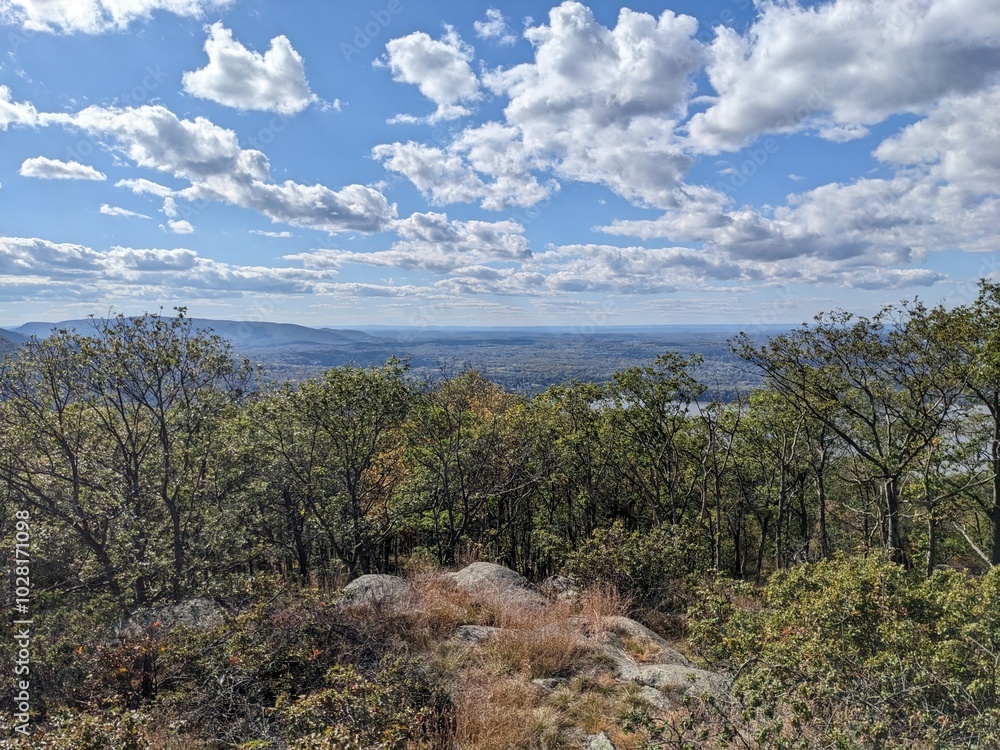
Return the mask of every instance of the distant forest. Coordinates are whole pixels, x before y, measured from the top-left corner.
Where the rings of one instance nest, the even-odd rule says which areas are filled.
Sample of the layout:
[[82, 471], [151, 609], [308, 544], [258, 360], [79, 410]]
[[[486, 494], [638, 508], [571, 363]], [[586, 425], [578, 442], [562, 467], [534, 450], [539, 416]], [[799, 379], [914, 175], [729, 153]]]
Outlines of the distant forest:
[[[312, 379], [273, 385], [221, 337], [196, 329], [184, 313], [100, 319], [87, 334], [64, 330], [20, 344], [6, 356], [0, 375], [0, 533], [12, 549], [17, 512], [31, 513], [34, 613], [50, 650], [38, 684], [50, 698], [37, 711], [84, 704], [85, 675], [72, 673], [72, 634], [109, 626], [151, 606], [200, 598], [254, 601], [255, 580], [282, 580], [288, 586], [334, 586], [365, 573], [395, 573], [480, 559], [501, 563], [535, 580], [558, 573], [615, 586], [644, 620], [687, 637], [691, 605], [701, 607], [695, 630], [722, 644], [740, 585], [755, 586], [848, 557], [878, 561], [879, 570], [856, 566], [879, 579], [890, 568], [915, 586], [945, 569], [979, 576], [1000, 563], [1000, 286], [983, 281], [977, 299], [953, 310], [906, 301], [868, 317], [837, 311], [764, 341], [736, 335], [731, 350], [758, 373], [763, 386], [724, 401], [706, 399], [697, 354], [661, 353], [645, 365], [621, 369], [605, 382], [572, 382], [529, 395], [512, 392], [472, 370], [430, 382], [412, 376], [405, 361], [331, 368]], [[691, 595], [690, 576], [714, 583], [717, 599]], [[973, 709], [956, 704], [926, 722], [956, 722]], [[155, 686], [140, 680], [131, 706], [155, 697]], [[1000, 627], [981, 648], [999, 654]], [[758, 659], [763, 642], [745, 653]]]

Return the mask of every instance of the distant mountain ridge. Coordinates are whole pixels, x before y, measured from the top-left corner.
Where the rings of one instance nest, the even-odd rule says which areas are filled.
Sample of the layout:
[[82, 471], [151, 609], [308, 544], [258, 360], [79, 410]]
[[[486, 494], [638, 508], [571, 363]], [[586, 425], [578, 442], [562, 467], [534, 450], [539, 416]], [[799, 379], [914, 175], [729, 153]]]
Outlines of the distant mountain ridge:
[[[249, 321], [238, 321], [191, 318], [194, 329], [209, 330], [227, 340], [239, 349], [250, 349], [300, 345], [334, 345], [367, 341], [371, 338], [369, 334], [356, 330], [318, 329], [296, 324]], [[54, 329], [70, 329], [85, 334], [92, 329], [94, 320], [87, 318], [54, 323], [40, 322], [30, 322], [11, 329], [0, 329], [0, 336], [6, 336], [17, 343], [32, 336], [47, 338]]]
[[[526, 394], [537, 393], [552, 385], [573, 381], [605, 382], [623, 368], [649, 365], [665, 351], [702, 355], [703, 363], [696, 368], [695, 376], [710, 388], [706, 398], [731, 399], [761, 384], [761, 375], [731, 352], [729, 340], [740, 328], [736, 326], [690, 325], [579, 329], [560, 327], [500, 327], [481, 329], [470, 327], [397, 327], [363, 326], [364, 330], [309, 327], [290, 323], [236, 321], [190, 318], [196, 329], [208, 329], [232, 343], [235, 352], [249, 359], [277, 382], [294, 382], [321, 375], [326, 369], [351, 365], [363, 367], [380, 365], [393, 356], [408, 361], [412, 377], [430, 382], [473, 368], [507, 389]], [[0, 328], [0, 353], [17, 350], [15, 342], [32, 335], [44, 338], [55, 328], [75, 329], [83, 335], [93, 330], [94, 321], [90, 318], [52, 323], [34, 322], [15, 327], [8, 334]], [[781, 327], [757, 326], [754, 335], [763, 338]]]
[[26, 341], [28, 337], [13, 331], [7, 331], [0, 329], [0, 356], [14, 351], [21, 342]]

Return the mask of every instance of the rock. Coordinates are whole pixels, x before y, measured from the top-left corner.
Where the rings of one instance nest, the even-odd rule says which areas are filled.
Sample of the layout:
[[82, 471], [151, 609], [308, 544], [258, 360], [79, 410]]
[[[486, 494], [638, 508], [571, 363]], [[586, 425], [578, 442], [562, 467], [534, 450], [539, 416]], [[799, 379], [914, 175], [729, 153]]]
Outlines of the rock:
[[604, 732], [598, 734], [590, 737], [590, 741], [587, 746], [588, 750], [616, 750], [616, 748]]
[[573, 580], [567, 577], [555, 575], [547, 578], [540, 584], [540, 592], [551, 600], [562, 601], [574, 601], [578, 599], [580, 595], [580, 588]]
[[630, 664], [618, 662], [617, 678], [662, 691], [679, 691], [691, 697], [699, 697], [706, 695], [717, 697], [728, 695], [730, 685], [729, 680], [718, 674], [697, 668], [671, 664]]
[[608, 631], [603, 631], [595, 634], [590, 638], [591, 642], [595, 643], [601, 646], [614, 651], [616, 655], [620, 652], [621, 656], [625, 658], [625, 646], [620, 636], [615, 633]]
[[669, 706], [670, 702], [665, 695], [655, 688], [647, 686], [641, 686], [638, 692], [638, 696], [653, 708], [657, 710], [663, 710]]
[[179, 603], [159, 606], [140, 611], [134, 614], [119, 627], [119, 635], [138, 637], [149, 632], [167, 632], [179, 628], [187, 628], [193, 630], [207, 630], [223, 623], [223, 609], [212, 600], [205, 598], [197, 598]]
[[348, 584], [343, 588], [342, 593], [349, 604], [364, 604], [376, 607], [395, 606], [401, 603], [410, 592], [410, 585], [403, 579], [396, 576], [384, 574], [369, 574], [361, 576]]
[[606, 630], [628, 640], [637, 641], [646, 653], [642, 662], [655, 664], [676, 665], [688, 667], [694, 667], [693, 663], [682, 654], [671, 646], [664, 638], [640, 623], [627, 617], [619, 616], [602, 618], [601, 627]]
[[452, 634], [452, 639], [463, 641], [472, 644], [477, 644], [488, 639], [495, 637], [499, 634], [500, 629], [495, 627], [476, 625], [461, 625]]
[[531, 587], [530, 583], [517, 572], [496, 564], [485, 562], [475, 562], [449, 576], [458, 589], [473, 596], [496, 595], [520, 604], [537, 605], [545, 605], [546, 599]]

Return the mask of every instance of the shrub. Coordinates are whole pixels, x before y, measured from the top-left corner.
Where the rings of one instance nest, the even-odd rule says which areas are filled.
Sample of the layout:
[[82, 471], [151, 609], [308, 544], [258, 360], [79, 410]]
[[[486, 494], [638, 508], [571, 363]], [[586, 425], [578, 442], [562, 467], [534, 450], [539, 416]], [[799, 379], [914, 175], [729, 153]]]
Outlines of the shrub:
[[567, 557], [564, 572], [578, 580], [613, 586], [640, 614], [651, 614], [658, 611], [683, 612], [688, 603], [688, 574], [710, 567], [707, 552], [691, 530], [665, 525], [642, 531], [626, 531], [620, 521], [608, 528], [596, 530], [588, 540]]
[[333, 667], [326, 674], [327, 687], [300, 698], [278, 714], [285, 725], [290, 750], [369, 750], [403, 750], [407, 748], [443, 747], [450, 732], [447, 716], [448, 702], [443, 693], [435, 688], [418, 663], [398, 658], [386, 658], [374, 678], [367, 678], [351, 665]]
[[940, 572], [926, 580], [890, 561], [887, 555], [876, 554], [865, 557], [840, 557], [774, 574], [756, 598], [746, 586], [721, 581], [709, 588], [691, 613], [691, 633], [705, 654], [737, 671], [734, 690], [744, 709], [742, 718], [755, 741], [768, 748], [829, 746], [851, 748], [994, 747], [1000, 739], [1000, 714], [997, 709], [997, 659], [1000, 654], [998, 571], [978, 581], [956, 572]]

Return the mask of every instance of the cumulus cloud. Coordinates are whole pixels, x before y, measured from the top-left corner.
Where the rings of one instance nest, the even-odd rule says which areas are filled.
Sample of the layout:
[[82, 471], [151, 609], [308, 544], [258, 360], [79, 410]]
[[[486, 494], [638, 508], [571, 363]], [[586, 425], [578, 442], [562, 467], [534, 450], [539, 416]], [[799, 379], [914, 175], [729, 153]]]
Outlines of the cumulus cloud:
[[5, 85], [0, 85], [0, 130], [7, 130], [9, 125], [33, 126], [39, 124], [39, 116], [34, 106], [30, 103], [13, 101], [11, 90]]
[[[494, 95], [508, 98], [503, 121], [466, 129], [444, 146], [392, 144], [379, 147], [374, 153], [390, 169], [406, 176], [440, 203], [478, 198], [487, 209], [511, 205], [530, 205], [547, 197], [556, 186], [532, 176], [536, 170], [546, 170], [556, 177], [603, 184], [633, 201], [658, 206], [691, 166], [691, 159], [683, 151], [676, 125], [685, 116], [687, 100], [693, 90], [691, 76], [704, 62], [703, 48], [693, 37], [697, 30], [697, 20], [665, 10], [659, 17], [623, 9], [613, 30], [598, 23], [589, 9], [578, 2], [568, 0], [550, 11], [548, 24], [530, 28], [524, 33], [534, 46], [534, 61], [484, 74], [484, 84]], [[441, 157], [448, 169], [435, 168], [433, 160]], [[447, 184], [455, 177], [460, 178], [460, 190]]]
[[148, 20], [155, 12], [166, 11], [182, 17], [201, 18], [207, 12], [222, 10], [232, 4], [233, 0], [0, 0], [0, 19], [5, 23], [16, 24], [33, 31], [98, 34], [110, 31], [122, 31], [136, 20]]
[[172, 220], [168, 220], [166, 228], [171, 232], [175, 234], [192, 234], [195, 230], [193, 225], [189, 221], [173, 219]]
[[[436, 40], [423, 32], [416, 32], [387, 42], [385, 59], [380, 64], [387, 66], [396, 81], [417, 85], [423, 95], [437, 105], [436, 111], [427, 120], [433, 122], [453, 119], [470, 114], [470, 110], [464, 105], [478, 100], [481, 96], [478, 79], [470, 65], [474, 51], [463, 42], [455, 30], [449, 27], [442, 39]], [[404, 115], [403, 119], [413, 119]]]
[[150, 168], [190, 182], [189, 187], [173, 190], [147, 180], [136, 180], [118, 183], [137, 191], [191, 201], [223, 202], [257, 211], [275, 221], [332, 233], [343, 231], [373, 232], [383, 229], [394, 216], [395, 210], [377, 190], [359, 185], [349, 185], [337, 191], [322, 185], [303, 185], [290, 180], [280, 183], [271, 182], [269, 161], [261, 151], [241, 148], [233, 131], [219, 127], [203, 117], [183, 121], [163, 106], [143, 106], [134, 108], [89, 107], [73, 115], [51, 115], [52, 121], [79, 128], [90, 134], [112, 139], [122, 154], [141, 167]]
[[718, 96], [705, 112], [696, 114], [690, 121], [691, 144], [707, 153], [737, 149], [760, 133], [815, 129], [820, 136], [839, 142], [867, 134], [866, 128], [897, 112], [924, 113], [940, 96], [976, 91], [1000, 69], [1000, 5], [990, 0], [928, 0], [916, 3], [873, 2], [869, 0], [835, 0], [805, 7], [796, 3], [764, 2], [752, 27], [744, 35], [731, 28], [718, 26], [706, 71]]
[[478, 38], [493, 40], [502, 45], [511, 45], [517, 41], [517, 36], [511, 32], [505, 18], [499, 9], [491, 7], [487, 9], [485, 19], [474, 22], [474, 29]]
[[21, 165], [19, 172], [20, 176], [44, 179], [102, 181], [107, 179], [106, 175], [93, 167], [74, 161], [65, 162], [40, 156], [26, 159]]
[[69, 243], [55, 243], [36, 238], [0, 237], [0, 276], [63, 279], [72, 278], [84, 273], [100, 270], [102, 256], [91, 249], [81, 245]]
[[995, 252], [997, 235], [995, 217], [1000, 209], [1000, 135], [995, 114], [1000, 108], [1000, 84], [971, 94], [956, 94], [940, 99], [927, 116], [880, 143], [873, 155], [895, 171], [892, 177], [859, 179], [852, 182], [825, 184], [807, 192], [789, 195], [785, 205], [766, 211], [738, 205], [730, 195], [705, 187], [687, 187], [677, 192], [677, 203], [656, 219], [617, 221], [600, 229], [612, 234], [700, 243], [709, 248], [721, 248], [737, 257], [762, 260], [811, 259], [835, 263], [847, 273], [853, 263], [867, 263], [879, 269], [919, 261], [930, 253], [959, 248], [968, 251]]
[[106, 203], [100, 206], [99, 212], [104, 215], [119, 217], [139, 218], [144, 219], [150, 219], [151, 217], [147, 215], [120, 207], [110, 205]]
[[184, 73], [183, 78], [184, 89], [190, 94], [241, 110], [271, 111], [286, 115], [299, 113], [318, 98], [310, 90], [306, 77], [302, 58], [292, 47], [286, 36], [272, 38], [269, 50], [264, 55], [249, 50], [233, 38], [233, 34], [219, 22], [212, 25], [204, 47], [209, 59], [207, 66], [201, 69]]
[[[57, 297], [92, 300], [107, 299], [118, 300], [140, 296], [156, 298], [197, 297], [238, 297], [247, 293], [276, 294], [326, 294], [332, 289], [335, 271], [300, 267], [243, 266], [216, 261], [184, 248], [147, 248], [113, 247], [104, 253], [82, 245], [52, 242], [36, 238], [0, 237], [0, 299], [21, 301]], [[371, 290], [356, 290], [359, 295], [371, 296]], [[342, 292], [350, 293], [347, 284]]]
[[559, 186], [552, 181], [543, 186], [531, 170], [541, 166], [541, 162], [528, 152], [515, 129], [495, 123], [488, 123], [482, 126], [466, 130], [445, 149], [413, 142], [379, 145], [372, 152], [389, 170], [406, 176], [432, 204], [440, 206], [456, 203], [481, 202], [482, 207], [493, 210], [514, 206], [531, 207], [547, 197]]
[[420, 269], [444, 275], [456, 269], [489, 262], [518, 262], [530, 257], [529, 243], [523, 235], [524, 227], [513, 221], [490, 222], [478, 221], [449, 221], [446, 215], [431, 212], [417, 214], [395, 222], [392, 227], [401, 238], [387, 250], [370, 252], [324, 249], [286, 256], [286, 260], [298, 261], [311, 268], [339, 268], [346, 264], [358, 264], [386, 267]]
[[1000, 85], [969, 95], [955, 95], [941, 99], [926, 118], [906, 127], [898, 134], [883, 141], [874, 153], [881, 160], [899, 167], [918, 166], [928, 169], [933, 177], [976, 194], [996, 194], [1000, 185], [1000, 123], [996, 114], [1000, 111]]

